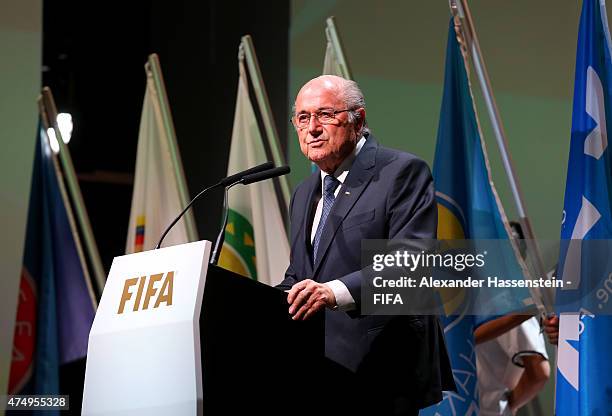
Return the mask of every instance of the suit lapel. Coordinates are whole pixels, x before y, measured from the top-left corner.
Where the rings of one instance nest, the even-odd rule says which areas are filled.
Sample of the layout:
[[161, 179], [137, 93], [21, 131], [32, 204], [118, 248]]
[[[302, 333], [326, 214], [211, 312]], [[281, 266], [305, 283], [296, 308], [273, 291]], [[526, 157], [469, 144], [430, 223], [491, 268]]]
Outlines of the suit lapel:
[[324, 257], [332, 242], [336, 233], [342, 222], [361, 195], [369, 183], [373, 175], [377, 150], [378, 145], [372, 136], [370, 136], [357, 156], [350, 170], [348, 175], [337, 196], [322, 233], [318, 251], [317, 261], [314, 267], [313, 276], [317, 276], [318, 270]]
[[307, 206], [305, 210], [306, 214], [303, 219], [302, 236], [303, 243], [304, 243], [306, 262], [308, 269], [306, 275], [308, 276], [312, 275], [313, 266], [311, 244], [311, 236], [312, 222], [314, 215], [314, 203], [317, 197], [321, 192], [321, 179], [320, 172], [318, 169], [308, 180], [307, 197], [306, 202]]

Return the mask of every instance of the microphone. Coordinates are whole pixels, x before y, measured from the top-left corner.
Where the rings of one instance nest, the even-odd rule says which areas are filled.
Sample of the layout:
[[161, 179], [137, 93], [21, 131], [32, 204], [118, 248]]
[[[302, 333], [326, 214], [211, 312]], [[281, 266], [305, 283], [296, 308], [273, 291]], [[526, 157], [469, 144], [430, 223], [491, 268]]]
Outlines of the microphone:
[[284, 175], [290, 173], [290, 166], [283, 166], [260, 172], [248, 174], [243, 177], [241, 183], [244, 185], [246, 185], [264, 180]]
[[229, 176], [221, 180], [219, 183], [220, 186], [227, 186], [241, 179], [245, 176], [272, 169], [274, 166], [273, 162], [268, 161], [262, 164], [256, 166], [235, 174]]
[[239, 182], [246, 176], [261, 173], [271, 169], [275, 166], [272, 162], [268, 161], [267, 162], [234, 174], [222, 179], [217, 183], [202, 190], [193, 198], [165, 230], [162, 234], [158, 243], [154, 249], [159, 249], [165, 237], [173, 227], [195, 202], [198, 199], [207, 192], [218, 187], [223, 186], [227, 187], [229, 185], [233, 186], [232, 183]]
[[229, 209], [228, 204], [228, 192], [230, 188], [238, 184], [242, 184], [245, 185], [284, 175], [290, 172], [289, 165], [247, 175], [225, 187], [224, 204], [223, 208], [224, 212], [223, 220], [221, 228], [216, 240], [215, 245], [210, 258], [209, 264], [217, 265], [224, 239], [224, 234], [228, 219], [228, 213]]

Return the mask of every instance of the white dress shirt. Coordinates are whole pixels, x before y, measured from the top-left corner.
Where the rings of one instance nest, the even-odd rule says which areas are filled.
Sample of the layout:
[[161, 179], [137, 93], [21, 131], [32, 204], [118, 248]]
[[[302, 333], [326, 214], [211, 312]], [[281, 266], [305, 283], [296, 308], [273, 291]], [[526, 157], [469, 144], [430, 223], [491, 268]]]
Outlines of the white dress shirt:
[[[335, 280], [324, 283], [330, 288], [334, 294], [338, 308], [344, 311], [348, 311], [355, 308], [355, 301], [345, 284], [339, 280]], [[348, 156], [340, 165], [332, 175], [341, 183], [336, 189], [333, 196], [337, 197], [356, 157], [367, 140], [363, 136], [357, 143], [353, 153]], [[321, 180], [322, 186], [321, 197], [317, 205], [311, 231], [311, 243], [313, 242], [319, 222], [321, 218], [323, 203], [322, 193], [324, 188], [324, 180], [328, 173], [321, 171]]]

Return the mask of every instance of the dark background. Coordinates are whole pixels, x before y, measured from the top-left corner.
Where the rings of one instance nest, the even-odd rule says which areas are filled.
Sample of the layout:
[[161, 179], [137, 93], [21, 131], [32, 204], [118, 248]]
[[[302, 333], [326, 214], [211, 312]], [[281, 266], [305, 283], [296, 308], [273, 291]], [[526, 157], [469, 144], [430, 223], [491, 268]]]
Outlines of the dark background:
[[[145, 89], [144, 65], [149, 54], [154, 52], [159, 55], [182, 159], [191, 196], [226, 174], [238, 78], [237, 56], [241, 36], [248, 34], [252, 36], [282, 144], [286, 151], [286, 133], [285, 122], [288, 118], [288, 57], [290, 6], [288, 1], [247, 2], [234, 0], [95, 2], [47, 0], [44, 4], [43, 41], [43, 84], [52, 88], [59, 111], [72, 113], [74, 130], [69, 146], [104, 267], [108, 271], [113, 257], [124, 253], [127, 234], [139, 124]], [[200, 238], [213, 240], [219, 228], [222, 195], [220, 191], [197, 204], [194, 212]]]
[[[159, 55], [177, 135], [178, 142], [191, 196], [226, 174], [238, 78], [238, 47], [242, 36], [248, 33], [252, 36], [282, 144], [286, 152], [286, 130], [284, 122], [288, 119], [288, 46], [290, 9], [289, 2], [279, 1], [255, 2], [209, 0], [205, 1], [176, 0], [172, 1], [87, 2], [48, 0], [44, 2], [43, 41], [43, 85], [51, 87], [59, 111], [72, 113], [74, 128], [69, 147], [92, 226], [105, 269], [109, 270], [113, 257], [124, 254], [130, 209], [139, 125], [146, 80], [144, 66], [149, 54], [154, 52]], [[195, 216], [200, 238], [213, 240], [219, 228], [222, 195], [212, 194], [195, 206]], [[85, 359], [61, 366], [61, 391], [71, 396], [70, 413], [80, 414], [85, 364]]]

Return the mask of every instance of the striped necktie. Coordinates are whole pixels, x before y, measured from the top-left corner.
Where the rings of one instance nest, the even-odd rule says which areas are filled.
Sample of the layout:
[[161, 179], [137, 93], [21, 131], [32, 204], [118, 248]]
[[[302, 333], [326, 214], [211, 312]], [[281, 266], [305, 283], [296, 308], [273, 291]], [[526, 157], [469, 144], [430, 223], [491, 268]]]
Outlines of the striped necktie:
[[340, 183], [333, 175], [326, 175], [324, 179], [323, 205], [320, 220], [313, 241], [313, 261], [316, 263], [319, 244], [326, 221], [331, 210], [335, 200], [335, 196], [334, 194], [336, 189]]

